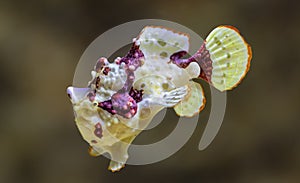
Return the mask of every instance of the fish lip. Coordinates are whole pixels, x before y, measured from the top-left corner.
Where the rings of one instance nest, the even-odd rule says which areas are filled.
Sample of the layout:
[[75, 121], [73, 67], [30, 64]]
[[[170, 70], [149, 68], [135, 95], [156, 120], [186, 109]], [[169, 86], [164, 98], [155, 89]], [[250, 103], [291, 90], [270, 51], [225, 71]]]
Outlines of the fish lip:
[[71, 101], [72, 98], [71, 97], [71, 90], [72, 86], [68, 86], [70, 87], [67, 87], [66, 91], [67, 95]]
[[73, 105], [74, 105], [84, 99], [90, 91], [92, 89], [88, 88], [79, 88], [71, 86], [67, 87], [67, 88], [66, 92]]

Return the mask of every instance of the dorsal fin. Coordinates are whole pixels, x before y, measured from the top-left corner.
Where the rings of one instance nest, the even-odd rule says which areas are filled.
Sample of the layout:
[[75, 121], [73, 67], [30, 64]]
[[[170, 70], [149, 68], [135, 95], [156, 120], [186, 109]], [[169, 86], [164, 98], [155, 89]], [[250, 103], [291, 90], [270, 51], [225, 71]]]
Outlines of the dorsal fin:
[[187, 51], [188, 53], [189, 47], [189, 36], [186, 34], [178, 32], [176, 32], [171, 29], [164, 28], [159, 26], [146, 26], [141, 32], [135, 41], [135, 44], [140, 45], [140, 48], [145, 56], [147, 62], [147, 58], [153, 57], [164, 58], [168, 58], [174, 53], [180, 51]]

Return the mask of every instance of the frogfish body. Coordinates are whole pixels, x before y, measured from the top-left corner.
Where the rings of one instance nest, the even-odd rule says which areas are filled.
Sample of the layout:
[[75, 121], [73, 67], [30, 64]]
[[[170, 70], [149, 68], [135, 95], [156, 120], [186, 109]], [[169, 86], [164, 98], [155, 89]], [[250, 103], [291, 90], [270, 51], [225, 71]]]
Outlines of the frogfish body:
[[90, 145], [89, 152], [91, 156], [98, 156], [104, 153], [109, 153], [112, 158], [108, 168], [112, 171], [118, 171], [124, 166], [128, 158], [128, 148], [137, 135], [145, 129], [157, 113], [165, 107], [172, 107], [178, 116], [189, 117], [199, 113], [204, 108], [205, 102], [204, 92], [200, 84], [191, 79], [200, 78], [221, 91], [230, 90], [238, 85], [248, 72], [252, 55], [250, 47], [239, 33], [236, 28], [229, 26], [220, 26], [214, 29], [208, 36], [197, 52], [189, 58], [182, 58], [189, 52], [189, 35], [162, 27], [146, 26], [134, 40], [130, 51], [122, 58], [118, 57], [111, 63], [104, 57], [100, 58], [91, 72], [92, 78], [87, 84], [87, 88], [68, 87], [67, 93], [72, 103], [75, 116], [75, 122], [84, 140]]

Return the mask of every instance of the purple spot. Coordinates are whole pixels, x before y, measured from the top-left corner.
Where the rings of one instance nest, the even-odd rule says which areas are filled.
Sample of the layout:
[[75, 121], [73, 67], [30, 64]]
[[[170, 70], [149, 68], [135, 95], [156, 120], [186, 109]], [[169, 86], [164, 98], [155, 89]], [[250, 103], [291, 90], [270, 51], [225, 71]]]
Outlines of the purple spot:
[[142, 101], [143, 90], [137, 90], [132, 88], [134, 87], [132, 87], [129, 93], [129, 94], [137, 103], [141, 101]]
[[197, 62], [200, 67], [202, 72], [201, 73], [199, 77], [206, 81], [210, 83], [211, 82], [212, 66], [212, 61], [210, 57], [209, 51], [206, 48], [205, 43], [203, 43], [199, 49], [194, 55], [187, 59], [180, 59], [188, 52], [184, 51], [181, 51], [177, 52], [170, 56], [170, 60], [179, 67], [184, 68], [185, 68], [192, 62]]
[[135, 66], [131, 68], [135, 68], [132, 70], [136, 70], [136, 69], [141, 66], [141, 59], [144, 59], [144, 55], [137, 45], [133, 44], [133, 45], [130, 50], [125, 57], [121, 58], [121, 61], [120, 59], [119, 64], [124, 63], [126, 64], [129, 69], [129, 66]]
[[196, 61], [197, 61], [200, 66], [202, 72], [201, 73], [199, 77], [208, 82], [211, 83], [211, 78], [213, 66], [212, 68], [212, 61], [210, 57], [209, 51], [206, 49], [205, 44], [206, 43], [203, 43], [198, 51], [193, 56]]
[[101, 102], [98, 104], [98, 108], [99, 107], [103, 109], [112, 114], [116, 114], [116, 111], [113, 109], [112, 102], [111, 100], [109, 100]]
[[[136, 114], [137, 110], [137, 103], [141, 101], [142, 99], [142, 90], [136, 90], [132, 88], [132, 85], [135, 79], [134, 71], [143, 64], [141, 60], [144, 59], [144, 55], [137, 45], [133, 44], [133, 45], [127, 55], [116, 62], [118, 64], [125, 63], [125, 69], [127, 76], [125, 83], [122, 88], [113, 95], [110, 100], [105, 101], [98, 104], [98, 108], [99, 107], [114, 115], [115, 114], [117, 114], [123, 117], [128, 119], [133, 117]], [[103, 74], [104, 72], [107, 69], [104, 69]]]
[[95, 99], [96, 93], [96, 92], [97, 91], [93, 91], [89, 92], [87, 96], [92, 103]]
[[178, 52], [177, 52], [173, 54], [170, 56], [170, 60], [179, 67], [184, 68], [185, 68], [192, 62], [188, 59], [181, 59], [183, 56], [187, 54], [187, 52], [185, 51], [180, 51]]
[[95, 71], [99, 73], [106, 64], [106, 62], [105, 64], [106, 58], [102, 57], [97, 61], [95, 68]]
[[106, 75], [108, 74], [111, 69], [109, 67], [105, 67], [103, 71], [103, 74]]
[[99, 88], [100, 84], [100, 77], [97, 77], [95, 82], [96, 88]]
[[131, 97], [128, 93], [115, 93], [111, 98], [111, 100], [109, 100], [99, 103], [99, 107], [107, 111], [112, 114], [117, 114], [125, 118], [129, 118], [128, 119], [132, 117], [136, 114], [137, 110], [137, 102], [133, 99], [135, 98]]
[[102, 138], [103, 134], [102, 136], [102, 127], [100, 123], [100, 122], [96, 124], [95, 127], [94, 133], [96, 137], [97, 136], [98, 138]]

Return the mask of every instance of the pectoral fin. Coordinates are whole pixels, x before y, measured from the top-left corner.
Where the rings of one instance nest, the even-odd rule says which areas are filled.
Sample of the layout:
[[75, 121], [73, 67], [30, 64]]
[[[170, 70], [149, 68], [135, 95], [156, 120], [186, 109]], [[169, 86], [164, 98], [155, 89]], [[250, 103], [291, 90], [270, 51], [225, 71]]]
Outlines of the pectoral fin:
[[123, 168], [125, 167], [125, 163], [121, 162], [118, 162], [111, 160], [109, 165], [108, 170], [109, 170], [113, 172], [119, 171]]
[[204, 95], [203, 90], [200, 84], [193, 81], [191, 81], [188, 83], [189, 91], [187, 95], [186, 95], [184, 99], [179, 102], [174, 108], [174, 109], [178, 116], [191, 117], [198, 113], [203, 109], [205, 105], [205, 100], [206, 102]]
[[96, 151], [95, 149], [95, 147], [94, 149], [91, 145], [88, 150], [89, 155], [95, 157], [99, 156], [103, 153], [105, 152], [101, 149], [100, 151], [99, 147]]

